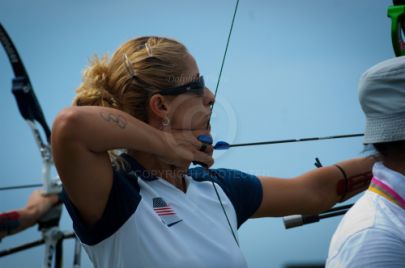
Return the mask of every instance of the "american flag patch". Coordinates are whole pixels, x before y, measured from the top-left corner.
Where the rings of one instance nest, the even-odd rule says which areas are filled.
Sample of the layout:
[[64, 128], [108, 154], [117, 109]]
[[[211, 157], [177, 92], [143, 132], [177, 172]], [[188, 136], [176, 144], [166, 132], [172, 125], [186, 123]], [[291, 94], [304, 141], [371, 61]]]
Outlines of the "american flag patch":
[[182, 221], [176, 214], [172, 207], [166, 203], [163, 199], [164, 198], [157, 197], [159, 198], [153, 198], [153, 208], [155, 212], [161, 219], [163, 223], [170, 227]]

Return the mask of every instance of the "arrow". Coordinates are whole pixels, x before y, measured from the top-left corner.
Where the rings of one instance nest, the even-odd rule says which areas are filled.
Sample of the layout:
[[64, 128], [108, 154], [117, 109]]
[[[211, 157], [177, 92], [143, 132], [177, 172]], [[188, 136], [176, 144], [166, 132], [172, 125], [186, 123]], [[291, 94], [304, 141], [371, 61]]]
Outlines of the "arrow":
[[[277, 144], [286, 143], [304, 142], [311, 141], [327, 140], [334, 139], [349, 138], [365, 136], [362, 132], [357, 134], [351, 134], [339, 135], [319, 137], [293, 139], [277, 140], [260, 142], [244, 143], [234, 144], [230, 144], [224, 141], [219, 141], [212, 147], [216, 150], [226, 150], [232, 147], [254, 146], [261, 145]], [[212, 145], [212, 139], [210, 136], [206, 135], [201, 135], [197, 137], [198, 140], [206, 144]]]

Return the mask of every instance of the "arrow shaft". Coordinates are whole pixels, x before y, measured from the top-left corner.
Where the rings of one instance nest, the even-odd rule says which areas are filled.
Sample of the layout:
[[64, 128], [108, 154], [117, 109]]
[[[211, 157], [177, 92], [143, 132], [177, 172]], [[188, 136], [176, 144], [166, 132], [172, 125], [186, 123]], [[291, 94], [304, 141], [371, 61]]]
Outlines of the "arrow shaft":
[[353, 134], [337, 135], [333, 136], [317, 137], [307, 138], [295, 139], [291, 139], [279, 140], [260, 142], [246, 143], [232, 144], [228, 146], [230, 147], [234, 147], [251, 146], [264, 145], [275, 144], [288, 143], [303, 142], [312, 141], [325, 140], [336, 139], [345, 138], [360, 137], [365, 135], [361, 133], [357, 134]]

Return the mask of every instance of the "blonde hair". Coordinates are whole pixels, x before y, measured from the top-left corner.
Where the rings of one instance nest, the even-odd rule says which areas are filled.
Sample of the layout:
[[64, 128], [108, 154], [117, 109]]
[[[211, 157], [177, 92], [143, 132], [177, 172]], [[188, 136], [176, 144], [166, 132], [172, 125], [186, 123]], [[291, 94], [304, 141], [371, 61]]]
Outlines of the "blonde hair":
[[[149, 36], [145, 36], [130, 40], [117, 49], [110, 61], [106, 55], [100, 59], [96, 56], [90, 61], [90, 65], [86, 68], [83, 74], [83, 81], [76, 91], [76, 96], [73, 102], [74, 106], [83, 106], [87, 105], [109, 107], [121, 110], [131, 115], [144, 122], [148, 123], [148, 102], [152, 94], [158, 90], [175, 86], [177, 81], [176, 77], [180, 77], [186, 71], [186, 67], [185, 59], [189, 54], [185, 46], [179, 42], [169, 38]], [[116, 154], [109, 152], [113, 162], [116, 160]]]

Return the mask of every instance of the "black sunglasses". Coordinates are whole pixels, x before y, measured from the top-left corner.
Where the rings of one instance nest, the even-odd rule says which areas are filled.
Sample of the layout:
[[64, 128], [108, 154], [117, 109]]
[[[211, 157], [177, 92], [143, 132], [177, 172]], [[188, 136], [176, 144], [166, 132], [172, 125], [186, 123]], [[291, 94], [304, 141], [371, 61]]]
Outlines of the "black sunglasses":
[[204, 92], [205, 86], [205, 84], [203, 76], [199, 76], [196, 80], [195, 78], [192, 82], [176, 87], [162, 89], [154, 93], [155, 94], [168, 95], [178, 95], [186, 93], [193, 93], [197, 95], [202, 96]]

